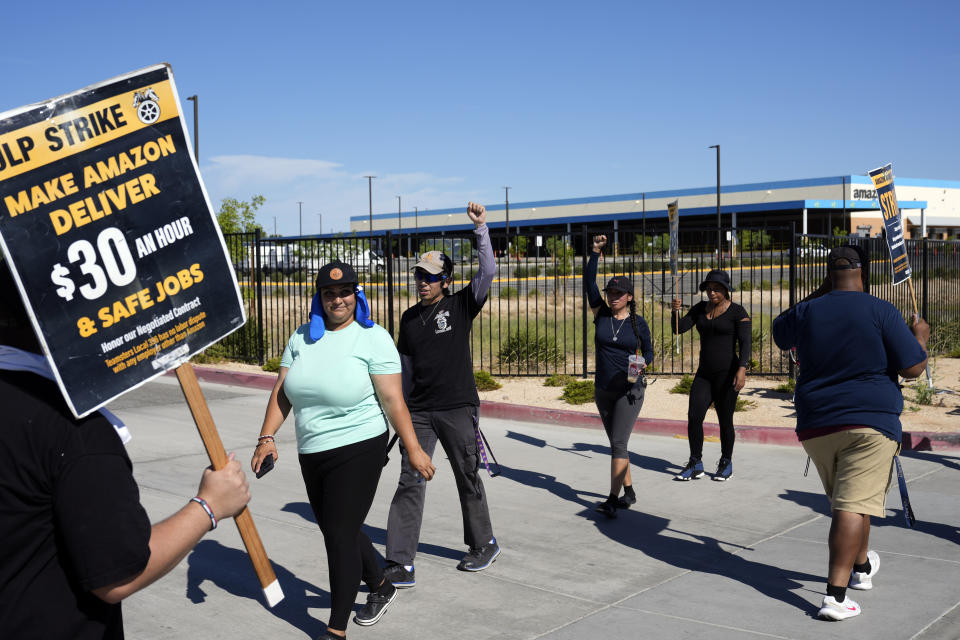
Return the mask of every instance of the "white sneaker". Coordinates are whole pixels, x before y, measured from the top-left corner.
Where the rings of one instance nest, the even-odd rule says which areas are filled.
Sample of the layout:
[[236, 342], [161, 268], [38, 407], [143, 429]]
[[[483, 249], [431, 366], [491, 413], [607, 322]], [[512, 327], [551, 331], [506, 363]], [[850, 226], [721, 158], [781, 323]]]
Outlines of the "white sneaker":
[[818, 617], [829, 620], [838, 621], [858, 615], [862, 612], [860, 605], [847, 596], [842, 602], [838, 602], [834, 597], [829, 595], [824, 597], [821, 607], [818, 613]]
[[880, 562], [878, 554], [875, 551], [871, 550], [867, 552], [867, 557], [871, 568], [869, 573], [863, 572], [852, 571], [849, 583], [849, 588], [859, 590], [869, 590], [873, 588], [872, 582], [872, 578], [878, 571]]

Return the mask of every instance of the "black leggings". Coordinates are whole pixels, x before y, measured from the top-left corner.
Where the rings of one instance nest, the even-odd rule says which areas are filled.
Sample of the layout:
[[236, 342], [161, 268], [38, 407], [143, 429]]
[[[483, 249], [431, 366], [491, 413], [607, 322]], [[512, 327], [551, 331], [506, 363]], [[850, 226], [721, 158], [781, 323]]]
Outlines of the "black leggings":
[[328, 626], [340, 630], [345, 630], [359, 590], [360, 579], [373, 591], [379, 586], [384, 576], [377, 554], [370, 540], [361, 528], [375, 495], [385, 456], [387, 437], [385, 433], [373, 438], [327, 451], [299, 455], [302, 474], [311, 506], [323, 535], [326, 549], [331, 592], [331, 611]]
[[690, 394], [688, 410], [688, 437], [691, 457], [700, 460], [702, 456], [704, 438], [703, 423], [709, 404], [713, 403], [716, 411], [720, 428], [721, 446], [721, 457], [731, 459], [735, 440], [735, 431], [733, 423], [733, 415], [738, 393], [732, 388], [736, 369], [729, 371], [717, 373], [702, 372], [698, 370], [694, 378]]

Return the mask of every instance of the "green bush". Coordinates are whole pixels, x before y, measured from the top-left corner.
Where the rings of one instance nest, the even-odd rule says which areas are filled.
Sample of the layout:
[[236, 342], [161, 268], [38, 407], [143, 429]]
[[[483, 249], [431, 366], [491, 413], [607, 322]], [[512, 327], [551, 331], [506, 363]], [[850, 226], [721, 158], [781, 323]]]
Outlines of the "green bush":
[[267, 360], [262, 368], [264, 371], [271, 372], [278, 372], [280, 368], [281, 357], [275, 357]]
[[554, 276], [569, 275], [575, 272], [571, 262], [559, 262], [554, 265], [547, 266], [544, 270], [544, 274], [548, 276]]
[[551, 387], [562, 387], [576, 381], [576, 377], [565, 374], [554, 374], [554, 375], [547, 377], [544, 382], [544, 386]]
[[669, 390], [670, 393], [689, 395], [691, 391], [693, 380], [692, 376], [684, 375], [676, 385]]
[[759, 287], [761, 290], [770, 291], [773, 289], [772, 283], [770, 281], [766, 280], [761, 280]]
[[228, 351], [225, 345], [221, 341], [211, 345], [201, 352], [194, 355], [191, 359], [194, 363], [201, 364], [213, 364], [227, 361]]
[[595, 399], [594, 381], [590, 380], [580, 380], [571, 382], [564, 386], [561, 398], [566, 402], [570, 404], [583, 404], [591, 402]]
[[508, 287], [501, 287], [499, 294], [499, 298], [517, 298], [519, 294], [518, 289], [514, 287], [506, 286]]
[[930, 354], [937, 355], [947, 355], [947, 357], [960, 357], [960, 318], [949, 321], [939, 323], [932, 327], [930, 339], [927, 346]]
[[479, 370], [474, 372], [475, 383], [478, 391], [490, 391], [499, 389], [503, 386], [494, 379], [492, 375], [488, 372], [483, 370]]
[[542, 292], [539, 289], [533, 288], [528, 291], [528, 297], [531, 297], [536, 298], [541, 295]]
[[750, 281], [746, 280], [741, 280], [739, 284], [739, 291], [753, 291], [753, 285]]
[[396, 289], [396, 295], [399, 297], [409, 298], [411, 294], [408, 288], [402, 287]]
[[499, 365], [508, 364], [536, 369], [543, 367], [554, 367], [564, 362], [565, 356], [557, 345], [544, 335], [537, 336], [524, 330], [519, 330], [514, 333], [501, 345], [498, 355]]
[[789, 394], [793, 394], [795, 391], [795, 381], [792, 377], [785, 382], [775, 387], [774, 391], [781, 393]]

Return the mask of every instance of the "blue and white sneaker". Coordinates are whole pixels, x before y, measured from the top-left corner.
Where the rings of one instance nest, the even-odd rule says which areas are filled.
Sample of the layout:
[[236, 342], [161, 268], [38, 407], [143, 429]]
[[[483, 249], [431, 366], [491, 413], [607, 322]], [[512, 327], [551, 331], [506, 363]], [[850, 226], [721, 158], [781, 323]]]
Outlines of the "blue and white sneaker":
[[732, 460], [725, 458], [721, 458], [718, 463], [717, 470], [712, 479], [715, 481], [727, 481], [732, 475]]
[[701, 460], [693, 458], [690, 458], [686, 465], [679, 474], [675, 475], [674, 479], [678, 481], [686, 481], [698, 479], [704, 476], [704, 468]]
[[500, 554], [501, 550], [495, 538], [488, 543], [479, 547], [471, 548], [467, 554], [458, 565], [457, 569], [463, 571], [476, 572], [481, 571], [489, 567], [497, 558]]

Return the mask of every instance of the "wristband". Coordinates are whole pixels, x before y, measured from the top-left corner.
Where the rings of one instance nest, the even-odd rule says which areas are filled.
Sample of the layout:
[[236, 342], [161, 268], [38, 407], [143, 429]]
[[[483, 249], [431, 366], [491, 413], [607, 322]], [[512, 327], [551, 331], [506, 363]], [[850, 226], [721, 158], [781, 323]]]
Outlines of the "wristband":
[[217, 525], [217, 521], [213, 512], [206, 501], [198, 496], [191, 498], [191, 502], [195, 502], [201, 506], [209, 517], [211, 521], [211, 525], [210, 530], [216, 529]]

